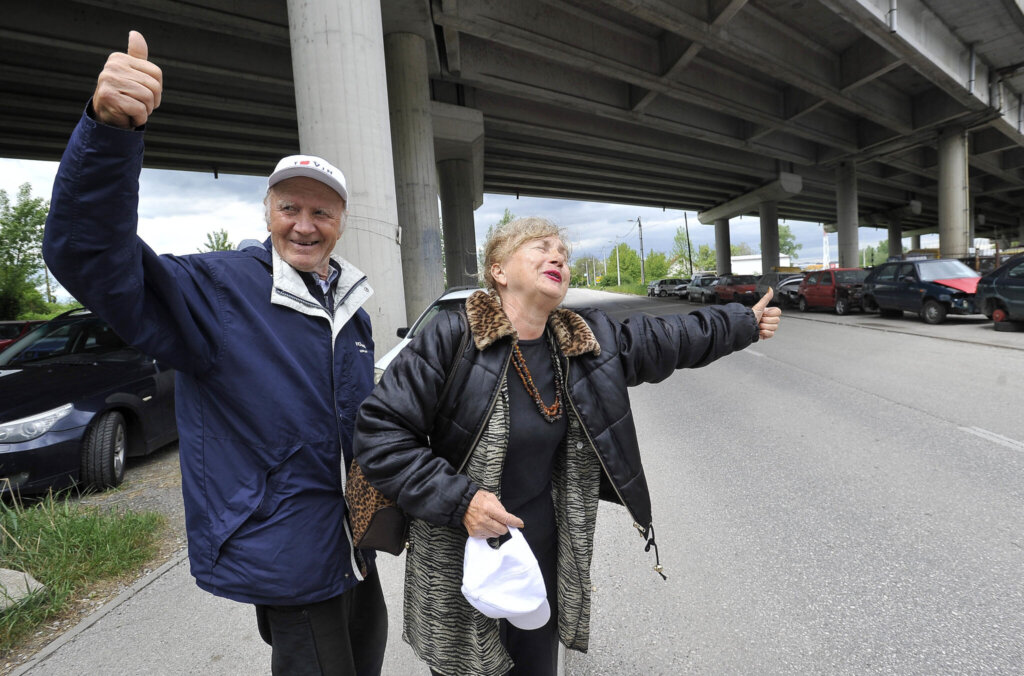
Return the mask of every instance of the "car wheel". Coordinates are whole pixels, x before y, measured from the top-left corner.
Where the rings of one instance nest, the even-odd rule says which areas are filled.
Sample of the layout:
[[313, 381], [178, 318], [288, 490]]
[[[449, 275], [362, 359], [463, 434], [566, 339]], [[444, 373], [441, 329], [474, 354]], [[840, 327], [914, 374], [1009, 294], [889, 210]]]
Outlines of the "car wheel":
[[119, 486], [124, 478], [124, 470], [127, 446], [127, 429], [123, 416], [118, 411], [112, 411], [102, 415], [87, 432], [82, 451], [80, 474], [80, 482], [86, 487], [102, 489]]
[[665, 290], [661, 290], [657, 293], [659, 297], [663, 297], [667, 296], [667, 292]]
[[1008, 319], [1008, 314], [1006, 310], [1001, 307], [997, 307], [993, 309], [991, 316], [992, 320], [997, 323], [1004, 322]]
[[799, 311], [804, 312], [808, 312], [808, 305], [805, 297], [800, 296], [798, 300], [798, 307]]
[[921, 310], [920, 315], [924, 322], [930, 324], [938, 324], [943, 322], [946, 318], [947, 310], [945, 306], [937, 301], [929, 299], [925, 301]]
[[841, 316], [848, 314], [850, 310], [849, 303], [848, 299], [844, 297], [836, 298], [835, 309], [836, 314]]

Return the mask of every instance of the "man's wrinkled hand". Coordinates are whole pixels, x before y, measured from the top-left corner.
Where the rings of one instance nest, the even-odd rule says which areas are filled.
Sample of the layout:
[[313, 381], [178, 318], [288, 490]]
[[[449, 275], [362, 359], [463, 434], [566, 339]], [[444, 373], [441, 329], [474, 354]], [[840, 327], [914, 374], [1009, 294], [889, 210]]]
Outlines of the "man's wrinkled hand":
[[509, 526], [523, 528], [524, 524], [519, 518], [507, 512], [495, 494], [479, 489], [472, 499], [463, 518], [463, 523], [470, 537], [487, 538], [497, 537], [506, 534]]
[[144, 125], [154, 110], [160, 105], [163, 81], [161, 69], [148, 60], [148, 48], [145, 38], [138, 31], [130, 31], [127, 51], [111, 54], [98, 78], [92, 104], [96, 119], [104, 124], [125, 129], [131, 129]]
[[782, 312], [780, 308], [776, 307], [769, 307], [768, 303], [770, 302], [774, 295], [773, 289], [769, 287], [767, 293], [751, 308], [755, 315], [759, 335], [762, 340], [766, 340], [774, 336], [776, 330], [778, 329]]

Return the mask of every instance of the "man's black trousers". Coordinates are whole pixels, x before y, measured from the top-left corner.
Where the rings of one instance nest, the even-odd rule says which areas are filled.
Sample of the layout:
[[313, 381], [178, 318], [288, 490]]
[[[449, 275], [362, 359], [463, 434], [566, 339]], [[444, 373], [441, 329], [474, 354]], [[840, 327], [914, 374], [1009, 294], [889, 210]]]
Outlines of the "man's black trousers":
[[274, 676], [378, 676], [381, 671], [386, 645], [388, 621], [387, 612], [377, 572], [373, 571], [353, 589], [339, 596], [320, 602], [297, 606], [278, 606], [256, 605], [257, 621], [261, 637], [272, 646], [272, 672]]

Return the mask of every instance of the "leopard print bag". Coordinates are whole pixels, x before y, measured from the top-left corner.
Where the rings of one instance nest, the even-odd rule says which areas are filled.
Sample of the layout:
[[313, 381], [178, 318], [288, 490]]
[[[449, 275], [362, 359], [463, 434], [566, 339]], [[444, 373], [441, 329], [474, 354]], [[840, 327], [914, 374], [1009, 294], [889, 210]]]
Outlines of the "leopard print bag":
[[345, 492], [354, 544], [357, 548], [385, 551], [396, 556], [400, 555], [405, 548], [408, 519], [394, 501], [386, 497], [369, 483], [357, 461], [353, 460], [349, 470]]

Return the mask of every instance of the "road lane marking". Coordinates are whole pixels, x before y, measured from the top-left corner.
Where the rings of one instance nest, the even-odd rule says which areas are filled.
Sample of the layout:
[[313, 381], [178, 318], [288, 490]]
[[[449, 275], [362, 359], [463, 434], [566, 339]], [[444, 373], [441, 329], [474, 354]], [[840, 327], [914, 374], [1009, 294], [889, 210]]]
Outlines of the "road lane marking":
[[1024, 452], [1024, 443], [996, 433], [977, 427], [958, 427], [962, 431], [971, 434], [1000, 445], [1019, 451]]
[[756, 350], [750, 349], [748, 348], [746, 351], [747, 354], [750, 354], [754, 356], [761, 357], [765, 357], [766, 355]]

